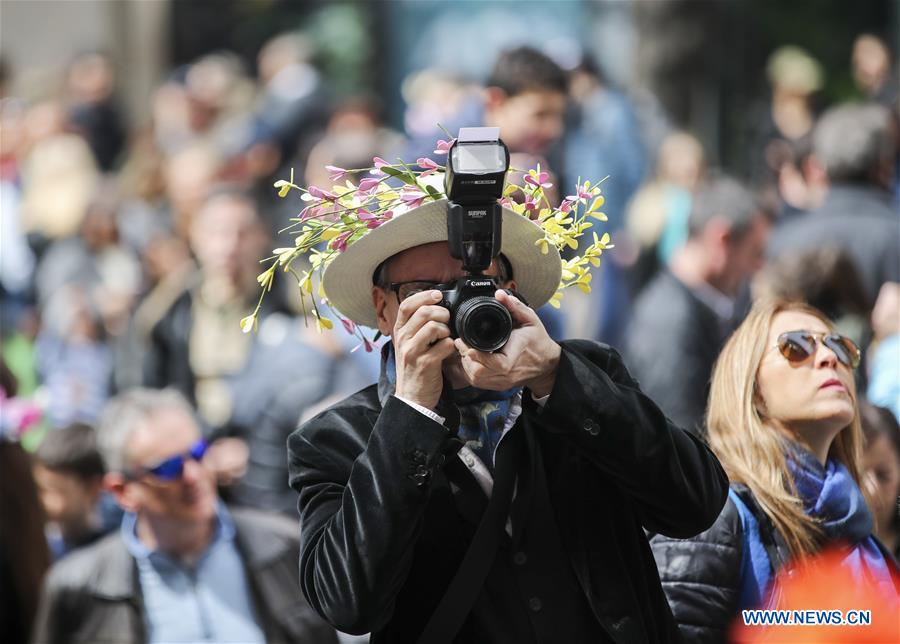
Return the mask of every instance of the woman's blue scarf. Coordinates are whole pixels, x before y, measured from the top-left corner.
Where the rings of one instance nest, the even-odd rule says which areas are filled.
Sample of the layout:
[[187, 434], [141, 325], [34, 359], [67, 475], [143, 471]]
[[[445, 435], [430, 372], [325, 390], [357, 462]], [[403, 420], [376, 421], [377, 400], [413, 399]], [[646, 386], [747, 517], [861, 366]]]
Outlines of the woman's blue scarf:
[[[521, 390], [521, 386], [504, 391], [493, 391], [467, 387], [453, 391], [453, 400], [460, 414], [460, 424], [457, 436], [474, 452], [489, 469], [493, 472], [494, 453], [502, 434], [513, 399]], [[382, 389], [392, 392], [396, 381], [396, 368], [392, 343], [388, 342], [382, 350]]]
[[807, 514], [817, 518], [828, 542], [843, 542], [851, 547], [845, 562], [861, 584], [877, 583], [886, 592], [896, 593], [891, 577], [890, 566], [872, 536], [873, 520], [860, 489], [844, 465], [831, 457], [823, 466], [809, 450], [798, 444], [790, 442], [786, 451], [787, 464]]

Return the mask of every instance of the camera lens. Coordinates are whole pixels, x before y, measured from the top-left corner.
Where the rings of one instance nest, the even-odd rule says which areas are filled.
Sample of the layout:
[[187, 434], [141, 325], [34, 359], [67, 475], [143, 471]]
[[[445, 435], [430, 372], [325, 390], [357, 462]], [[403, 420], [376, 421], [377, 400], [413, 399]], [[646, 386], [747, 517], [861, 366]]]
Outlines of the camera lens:
[[512, 320], [509, 311], [499, 302], [495, 298], [486, 296], [478, 296], [462, 303], [459, 307], [455, 316], [454, 325], [460, 338], [468, 345], [481, 351], [492, 352], [501, 348], [508, 340], [512, 330]]

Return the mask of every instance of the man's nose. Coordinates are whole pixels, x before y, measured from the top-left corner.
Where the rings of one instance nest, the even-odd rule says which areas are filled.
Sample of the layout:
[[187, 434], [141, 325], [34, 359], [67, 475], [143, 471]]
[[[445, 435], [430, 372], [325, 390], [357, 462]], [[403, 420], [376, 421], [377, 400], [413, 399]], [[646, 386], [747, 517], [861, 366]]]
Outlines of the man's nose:
[[182, 476], [182, 480], [186, 483], [194, 484], [201, 480], [203, 476], [203, 465], [199, 462], [190, 458], [184, 463]]
[[554, 141], [562, 135], [564, 126], [562, 117], [554, 116], [546, 120], [545, 127], [545, 136], [552, 141]]

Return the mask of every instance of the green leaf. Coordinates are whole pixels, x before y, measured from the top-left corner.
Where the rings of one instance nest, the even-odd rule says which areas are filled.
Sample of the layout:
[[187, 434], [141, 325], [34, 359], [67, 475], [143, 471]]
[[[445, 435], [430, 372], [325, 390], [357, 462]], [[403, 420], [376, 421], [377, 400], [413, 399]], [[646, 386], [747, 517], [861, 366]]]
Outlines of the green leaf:
[[399, 170], [390, 166], [382, 166], [381, 169], [385, 174], [398, 179], [409, 185], [417, 186], [415, 176]]

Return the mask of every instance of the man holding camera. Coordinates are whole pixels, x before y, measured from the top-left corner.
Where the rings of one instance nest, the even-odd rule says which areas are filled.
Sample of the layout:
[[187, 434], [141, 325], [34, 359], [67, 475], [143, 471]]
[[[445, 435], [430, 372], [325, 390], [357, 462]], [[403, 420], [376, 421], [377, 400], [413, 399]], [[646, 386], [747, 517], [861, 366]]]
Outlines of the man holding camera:
[[384, 348], [381, 379], [303, 425], [289, 438], [290, 483], [298, 491], [301, 517], [301, 585], [312, 606], [340, 631], [373, 634], [372, 642], [666, 642], [679, 639], [643, 529], [683, 538], [704, 531], [715, 519], [727, 495], [727, 478], [713, 455], [701, 442], [669, 422], [629, 375], [617, 353], [607, 346], [585, 341], [553, 342], [533, 310], [553, 296], [561, 277], [560, 258], [554, 247], [545, 255], [536, 243], [545, 234], [535, 222], [498, 205], [489, 192], [474, 193], [464, 176], [498, 172], [500, 189], [506, 166], [490, 169], [493, 157], [456, 155], [451, 147], [446, 200], [433, 201], [396, 217], [359, 239], [326, 268], [323, 285], [334, 306], [352, 320], [392, 337]]

